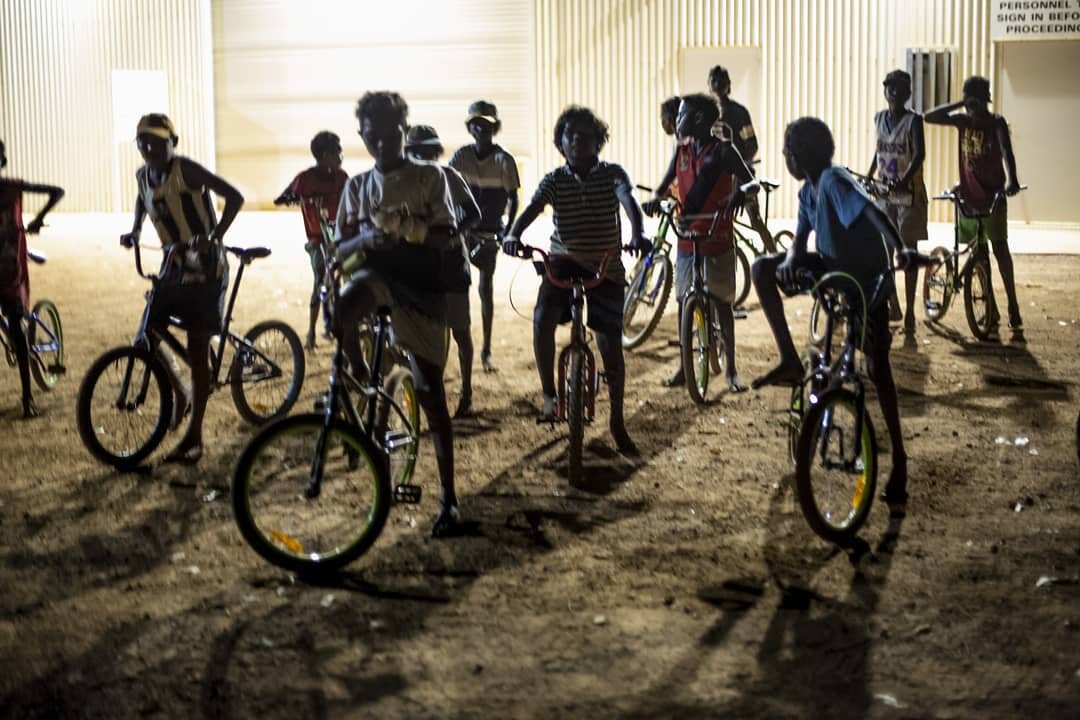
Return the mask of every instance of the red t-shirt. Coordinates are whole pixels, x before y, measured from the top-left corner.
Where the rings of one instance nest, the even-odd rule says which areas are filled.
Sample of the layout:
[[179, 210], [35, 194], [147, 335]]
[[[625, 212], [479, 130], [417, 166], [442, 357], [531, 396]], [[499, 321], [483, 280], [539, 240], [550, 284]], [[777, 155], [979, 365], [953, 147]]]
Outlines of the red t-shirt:
[[[728, 155], [719, 141], [713, 141], [702, 148], [700, 153], [695, 155], [693, 142], [679, 145], [676, 155], [676, 181], [674, 191], [686, 215], [699, 215], [704, 216], [691, 222], [689, 231], [705, 234], [712, 223], [712, 216], [724, 203], [733, 190], [735, 179]], [[698, 245], [700, 254], [708, 256], [719, 255], [733, 248], [733, 222], [731, 217], [719, 217], [711, 237]], [[679, 239], [678, 251], [685, 254], [694, 252], [691, 241]]]
[[27, 268], [27, 253], [26, 238], [22, 218], [22, 200], [23, 184], [21, 180], [0, 179], [0, 302], [7, 304], [19, 301], [25, 306], [29, 301], [29, 276]]
[[1006, 176], [1003, 164], [1003, 154], [998, 135], [998, 128], [1005, 125], [1002, 116], [991, 114], [986, 118], [978, 119], [964, 113], [954, 116], [958, 121], [959, 134], [960, 195], [974, 211], [989, 209], [996, 193], [1003, 190], [1006, 185]]
[[[289, 187], [290, 191], [301, 198], [321, 199], [329, 221], [333, 222], [336, 217], [340, 195], [348, 179], [347, 173], [340, 168], [329, 174], [316, 166], [297, 174]], [[311, 203], [303, 202], [301, 208], [308, 240], [313, 243], [322, 243], [323, 235], [320, 223], [320, 208]]]

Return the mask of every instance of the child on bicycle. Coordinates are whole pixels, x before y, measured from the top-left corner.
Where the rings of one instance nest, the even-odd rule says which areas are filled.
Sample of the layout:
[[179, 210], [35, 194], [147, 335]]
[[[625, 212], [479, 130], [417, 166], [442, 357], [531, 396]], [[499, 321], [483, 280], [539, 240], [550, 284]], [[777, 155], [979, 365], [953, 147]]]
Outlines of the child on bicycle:
[[[780, 364], [753, 382], [754, 389], [767, 385], [797, 385], [805, 375], [785, 318], [777, 282], [793, 295], [798, 285], [797, 271], [804, 268], [817, 277], [829, 271], [847, 272], [857, 280], [868, 301], [880, 274], [888, 271], [890, 253], [898, 252], [897, 268], [906, 268], [914, 251], [904, 248], [896, 229], [882, 210], [874, 204], [844, 167], [832, 164], [834, 142], [828, 126], [817, 118], [803, 117], [786, 126], [783, 151], [788, 170], [796, 180], [805, 181], [799, 192], [799, 213], [794, 241], [787, 253], [760, 257], [753, 265], [752, 279], [780, 352]], [[889, 361], [888, 293], [881, 293], [877, 306], [868, 308], [864, 347], [870, 378], [874, 382], [892, 446], [893, 468], [883, 496], [889, 503], [906, 500], [907, 456], [903, 443], [896, 389]], [[812, 230], [816, 235], [816, 253], [807, 253], [807, 241]]]
[[309, 322], [305, 345], [308, 350], [315, 348], [315, 330], [320, 304], [320, 288], [325, 271], [322, 245], [324, 240], [321, 217], [324, 210], [328, 219], [336, 217], [339, 198], [348, 176], [342, 168], [342, 150], [339, 137], [330, 131], [321, 131], [315, 135], [310, 144], [311, 152], [316, 161], [316, 165], [299, 173], [282, 193], [274, 201], [275, 206], [300, 203], [307, 239], [305, 250], [309, 255], [313, 276], [313, 286], [309, 304]]
[[[39, 414], [33, 400], [30, 379], [30, 351], [24, 320], [29, 304], [29, 282], [26, 235], [39, 233], [45, 217], [64, 195], [64, 190], [55, 186], [25, 182], [18, 179], [0, 178], [0, 310], [6, 319], [9, 336], [19, 369], [22, 397], [22, 418], [33, 418]], [[47, 194], [47, 202], [30, 223], [24, 227], [22, 215], [22, 193]], [[0, 170], [7, 166], [6, 147], [0, 139]]]
[[507, 228], [513, 224], [518, 211], [518, 191], [520, 183], [516, 162], [513, 156], [492, 140], [501, 128], [496, 106], [485, 100], [477, 100], [469, 106], [465, 126], [474, 140], [473, 144], [460, 147], [448, 163], [464, 177], [481, 210], [481, 218], [478, 224], [466, 235], [472, 263], [479, 269], [478, 287], [481, 309], [483, 339], [480, 357], [484, 372], [496, 371], [491, 348], [494, 307], [493, 294], [493, 279], [499, 246]]
[[[179, 318], [186, 332], [188, 356], [192, 377], [190, 399], [179, 378], [170, 377], [176, 399], [173, 426], [177, 428], [186, 411], [190, 410], [191, 418], [187, 431], [176, 448], [166, 456], [165, 461], [192, 465], [201, 458], [203, 451], [202, 425], [210, 389], [209, 341], [222, 327], [228, 272], [223, 245], [224, 236], [243, 204], [244, 198], [238, 190], [225, 180], [189, 158], [175, 154], [179, 139], [171, 121], [165, 114], [143, 115], [138, 124], [136, 142], [145, 165], [136, 172], [138, 190], [132, 230], [121, 237], [121, 246], [130, 247], [139, 240], [144, 219], [150, 217], [164, 251], [159, 283], [154, 293], [148, 315], [151, 328], [166, 328], [170, 317]], [[226, 200], [220, 220], [216, 216], [210, 192]]]
[[[455, 214], [457, 243], [453, 243], [446, 256], [446, 265], [443, 271], [445, 279], [447, 324], [457, 345], [462, 384], [459, 402], [454, 413], [455, 418], [467, 417], [472, 414], [472, 387], [471, 383], [473, 352], [469, 296], [470, 275], [468, 249], [465, 240], [465, 233], [480, 220], [480, 210], [465, 181], [459, 173], [450, 166], [440, 166], [446, 179]], [[443, 147], [435, 129], [427, 125], [412, 125], [406, 136], [406, 152], [413, 161], [436, 163], [443, 153]]]
[[[867, 175], [871, 177], [875, 176], [891, 188], [887, 198], [879, 200], [879, 205], [899, 231], [900, 238], [906, 248], [917, 250], [918, 242], [927, 238], [928, 202], [922, 171], [925, 154], [923, 119], [920, 115], [908, 109], [905, 105], [911, 96], [911, 76], [903, 70], [895, 70], [888, 73], [883, 83], [887, 108], [878, 112], [874, 118], [877, 135], [876, 150]], [[904, 334], [911, 336], [915, 330], [915, 297], [918, 275], [917, 267], [909, 267], [905, 272], [905, 295]], [[899, 309], [894, 295], [893, 305]]]
[[[666, 135], [675, 137], [675, 148], [676, 150], [680, 141], [677, 135], [677, 118], [682, 98], [678, 96], [673, 96], [662, 102], [660, 116], [662, 128]], [[674, 165], [675, 155], [673, 152], [671, 161], [660, 184], [657, 188], [656, 193], [657, 198], [674, 195], [675, 191], [673, 184], [676, 180], [675, 163]]]
[[[960, 181], [956, 192], [972, 213], [981, 214], [989, 211], [998, 192], [1010, 197], [1020, 191], [1009, 128], [1005, 118], [990, 111], [991, 94], [989, 80], [973, 75], [963, 83], [963, 100], [936, 107], [925, 114], [925, 122], [956, 127], [959, 132], [959, 159]], [[1009, 327], [1015, 331], [1022, 331], [1022, 320], [1016, 293], [1013, 264], [1007, 238], [1007, 203], [1001, 199], [990, 216], [983, 219], [983, 232], [993, 248], [1008, 299]], [[978, 228], [977, 218], [960, 215], [957, 231], [961, 242], [968, 243], [975, 239]], [[996, 331], [1000, 319], [995, 314], [990, 326]]]
[[[709, 88], [716, 97], [720, 110], [719, 116], [712, 129], [713, 135], [721, 140], [729, 140], [747, 166], [751, 166], [758, 151], [758, 142], [748, 108], [730, 98], [731, 86], [730, 74], [725, 67], [718, 65], [711, 68], [708, 78]], [[756, 194], [747, 196], [744, 207], [749, 223], [759, 235], [766, 253], [775, 253], [777, 249], [773, 238], [761, 216]]]
[[348, 180], [339, 205], [335, 233], [336, 255], [340, 262], [359, 252], [364, 254], [361, 264], [342, 289], [335, 313], [345, 353], [354, 372], [360, 375], [365, 369], [359, 338], [359, 323], [381, 307], [391, 307], [394, 333], [399, 344], [409, 352], [416, 393], [432, 431], [440, 479], [440, 508], [431, 533], [436, 538], [453, 533], [461, 524], [454, 482], [453, 434], [443, 379], [446, 350], [446, 291], [441, 273], [446, 255], [459, 241], [454, 234], [454, 213], [445, 176], [437, 166], [413, 161], [404, 154], [408, 107], [403, 98], [393, 91], [367, 92], [357, 103], [356, 113], [360, 135], [375, 164], [373, 168]]
[[[652, 245], [643, 235], [641, 210], [633, 196], [633, 185], [621, 165], [599, 161], [598, 154], [608, 139], [608, 126], [589, 109], [571, 105], [559, 116], [554, 129], [554, 144], [566, 160], [566, 164], [550, 172], [541, 180], [531, 201], [513, 225], [503, 244], [504, 253], [516, 256], [521, 252], [520, 236], [549, 204], [552, 208], [554, 229], [551, 239], [552, 254], [597, 253], [614, 250], [615, 254], [608, 264], [606, 280], [587, 292], [588, 325], [595, 333], [609, 388], [611, 405], [610, 430], [619, 452], [635, 454], [637, 449], [625, 427], [623, 411], [625, 371], [621, 340], [625, 274], [619, 253], [621, 243], [620, 204], [631, 222], [634, 252], [648, 252]], [[554, 420], [556, 397], [554, 373], [556, 326], [569, 320], [571, 292], [553, 285], [545, 274], [539, 290], [533, 321], [534, 353], [543, 393], [542, 421]]]
[[[703, 93], [683, 96], [677, 117], [678, 143], [671, 165], [675, 168], [676, 187], [674, 195], [681, 205], [682, 225], [690, 232], [706, 234], [713, 225], [713, 214], [720, 212], [711, 237], [698, 244], [698, 252], [704, 259], [703, 266], [705, 281], [709, 292], [717, 301], [726, 361], [726, 378], [731, 392], [742, 392], [747, 389], [737, 374], [735, 358], [734, 315], [732, 306], [735, 296], [735, 255], [732, 217], [745, 198], [738, 186], [753, 179], [748, 168], [729, 143], [715, 139], [710, 131], [720, 114], [715, 102]], [[677, 322], [681, 328], [681, 311], [694, 274], [692, 241], [679, 239], [676, 266], [676, 292], [680, 310]], [[664, 383], [668, 386], [681, 386], [686, 382], [681, 361], [674, 374]], [[655, 200], [646, 205], [651, 211]]]

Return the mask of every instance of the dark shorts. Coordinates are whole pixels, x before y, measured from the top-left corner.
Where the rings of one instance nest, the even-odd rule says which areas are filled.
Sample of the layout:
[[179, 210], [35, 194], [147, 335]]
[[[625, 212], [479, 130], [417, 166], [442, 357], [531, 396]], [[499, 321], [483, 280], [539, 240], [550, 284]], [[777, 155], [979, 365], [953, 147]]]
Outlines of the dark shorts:
[[220, 281], [208, 283], [183, 285], [161, 284], [155, 289], [150, 308], [149, 319], [151, 326], [161, 327], [167, 325], [170, 317], [176, 317], [187, 330], [203, 331], [213, 334], [219, 333], [223, 324], [225, 300], [229, 275], [227, 269]]
[[481, 271], [490, 273], [495, 269], [497, 257], [500, 251], [500, 243], [496, 234], [489, 232], [469, 232], [466, 243], [469, 254], [470, 262]]
[[[606, 280], [598, 286], [586, 291], [587, 326], [599, 334], [621, 334], [623, 321], [624, 285], [610, 280]], [[534, 325], [553, 325], [567, 323], [571, 321], [571, 291], [552, 284], [545, 274], [539, 290], [536, 307], [534, 311]]]

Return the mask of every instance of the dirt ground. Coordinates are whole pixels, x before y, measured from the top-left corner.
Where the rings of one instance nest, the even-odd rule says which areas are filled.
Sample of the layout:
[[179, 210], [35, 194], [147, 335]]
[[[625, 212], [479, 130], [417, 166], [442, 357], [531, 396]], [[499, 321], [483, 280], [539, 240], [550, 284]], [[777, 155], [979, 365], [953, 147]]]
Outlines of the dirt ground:
[[[877, 503], [855, 552], [841, 552], [810, 534], [789, 486], [782, 389], [722, 396], [702, 410], [684, 392], [659, 386], [676, 359], [672, 311], [651, 341], [628, 356], [627, 422], [643, 453], [638, 463], [616, 455], [606, 429], [606, 400], [587, 438], [588, 473], [609, 483], [609, 492], [587, 494], [565, 484], [565, 432], [534, 424], [540, 393], [531, 356], [531, 327], [506, 302], [513, 260], [503, 259], [496, 320], [498, 374], [475, 374], [478, 417], [455, 425], [458, 479], [464, 514], [478, 525], [470, 537], [434, 541], [428, 536], [437, 492], [428, 438], [416, 473], [426, 492], [421, 506], [396, 506], [381, 540], [335, 584], [313, 588], [268, 565], [242, 542], [226, 496], [235, 457], [251, 434], [223, 390], [212, 395], [207, 420], [208, 453], [196, 468], [156, 466], [150, 474], [118, 474], [92, 460], [79, 441], [74, 418], [75, 393], [89, 362], [133, 333], [144, 287], [112, 236], [50, 232], [31, 243], [51, 254], [48, 266], [33, 269], [33, 295], [54, 299], [63, 314], [69, 373], [52, 394], [38, 396], [41, 419], [16, 420], [17, 373], [0, 374], [0, 718], [610, 717], [951, 718], [1080, 717], [1080, 484], [1073, 430], [1080, 404], [1080, 256], [1017, 256], [1027, 344], [973, 343], [959, 308], [935, 328], [920, 323], [915, 345], [893, 345], [913, 492], [904, 517]], [[239, 329], [276, 316], [303, 332], [309, 275], [292, 220], [273, 241], [275, 255], [249, 268], [235, 314]], [[764, 320], [754, 311], [737, 325], [739, 367], [748, 381], [776, 359]], [[331, 350], [325, 344], [310, 357], [300, 412], [324, 388]], [[528, 315], [536, 281], [524, 271], [514, 281], [513, 300]], [[791, 302], [789, 321], [803, 338], [809, 303]], [[256, 245], [242, 218], [230, 241]], [[447, 375], [453, 404], [459, 373], [453, 360]]]

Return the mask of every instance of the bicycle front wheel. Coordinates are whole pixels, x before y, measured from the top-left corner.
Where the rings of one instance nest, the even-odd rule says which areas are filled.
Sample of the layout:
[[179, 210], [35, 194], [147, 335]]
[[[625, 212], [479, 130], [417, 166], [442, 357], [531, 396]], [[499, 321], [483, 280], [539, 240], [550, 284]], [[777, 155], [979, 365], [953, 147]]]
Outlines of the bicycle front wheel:
[[373, 545], [387, 521], [392, 492], [376, 448], [344, 420], [334, 418], [328, 428], [321, 414], [305, 414], [280, 419], [260, 429], [241, 454], [233, 477], [232, 498], [235, 520], [246, 542], [264, 559], [283, 569], [310, 576], [335, 571], [360, 557]]
[[29, 323], [28, 338], [31, 351], [31, 371], [37, 385], [44, 391], [51, 391], [58, 381], [64, 361], [63, 335], [59, 311], [51, 301], [42, 299], [33, 306]]
[[872, 504], [876, 487], [877, 451], [875, 435], [868, 413], [863, 411], [861, 419], [857, 418], [855, 396], [849, 390], [835, 389], [824, 392], [815, 404], [806, 409], [796, 453], [796, 483], [801, 509], [812, 530], [825, 540], [842, 545], [850, 541], [866, 521]]
[[622, 338], [623, 348], [630, 349], [638, 347], [650, 336], [659, 323], [668, 302], [673, 282], [673, 271], [670, 259], [666, 254], [656, 254], [650, 264], [642, 263], [630, 284], [624, 304]]
[[585, 418], [585, 395], [588, 391], [586, 387], [584, 352], [579, 348], [574, 348], [569, 351], [568, 369], [566, 377], [567, 418], [569, 426], [568, 481], [571, 486], [578, 487], [583, 483], [583, 449]]
[[164, 366], [153, 352], [143, 347], [124, 346], [109, 350], [90, 366], [80, 386], [77, 401], [77, 427], [83, 443], [95, 458], [120, 469], [130, 469], [142, 462], [159, 446], [168, 431], [173, 412], [174, 397]]
[[751, 288], [751, 282], [750, 265], [746, 255], [742, 247], [736, 245], [735, 250], [735, 297], [732, 307], [741, 307], [747, 298]]
[[924, 272], [923, 297], [925, 314], [928, 320], [935, 322], [943, 318], [947, 312], [952, 298], [955, 280], [953, 276], [952, 265], [949, 261], [951, 253], [946, 247], [938, 246], [931, 251], [930, 256], [937, 262]]
[[994, 317], [994, 302], [989, 260], [984, 254], [972, 262], [966, 274], [964, 285], [964, 297], [965, 313], [969, 327], [976, 338], [983, 341], [989, 340], [994, 326], [998, 320]]
[[681, 321], [680, 340], [682, 365], [688, 392], [695, 403], [702, 404], [706, 402], [709, 381], [711, 348], [710, 344], [709, 317], [707, 306], [699, 297], [689, 296], [684, 304]]
[[251, 424], [260, 425], [287, 414], [299, 397], [305, 374], [305, 357], [300, 338], [288, 324], [280, 321], [265, 321], [254, 326], [245, 336], [243, 342], [236, 343], [236, 352], [230, 373], [232, 398], [240, 415]]

